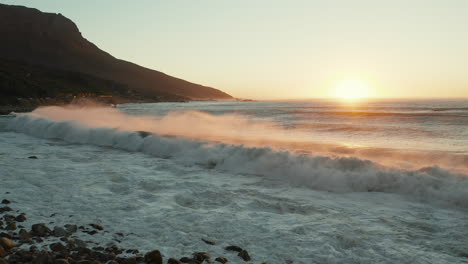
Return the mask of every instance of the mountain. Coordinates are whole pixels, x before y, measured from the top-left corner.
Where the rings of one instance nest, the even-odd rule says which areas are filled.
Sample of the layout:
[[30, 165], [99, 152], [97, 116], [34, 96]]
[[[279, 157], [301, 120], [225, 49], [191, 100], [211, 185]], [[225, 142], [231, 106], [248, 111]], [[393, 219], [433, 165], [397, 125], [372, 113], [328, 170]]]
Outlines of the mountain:
[[[84, 92], [102, 94], [116, 93], [123, 96], [137, 95], [141, 97], [155, 99], [193, 99], [197, 100], [216, 99], [231, 99], [231, 96], [219, 90], [193, 83], [113, 57], [83, 37], [74, 22], [60, 14], [45, 13], [33, 8], [0, 4], [0, 94], [15, 95], [30, 92], [30, 97], [43, 95], [54, 96], [58, 94]], [[17, 85], [23, 86], [23, 93], [15, 91]], [[55, 88], [49, 85], [56, 82]]]

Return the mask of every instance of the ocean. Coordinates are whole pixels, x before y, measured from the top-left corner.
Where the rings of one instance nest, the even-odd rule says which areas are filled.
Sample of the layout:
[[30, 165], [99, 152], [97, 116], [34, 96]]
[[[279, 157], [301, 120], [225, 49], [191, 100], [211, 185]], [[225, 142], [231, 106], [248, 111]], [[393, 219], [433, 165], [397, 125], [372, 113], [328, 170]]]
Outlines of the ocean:
[[[116, 231], [129, 234], [118, 242], [122, 247], [146, 250], [160, 249], [165, 257], [180, 257], [198, 251], [208, 251], [214, 256], [225, 256], [233, 263], [245, 263], [235, 253], [223, 250], [227, 245], [237, 245], [247, 249], [255, 263], [468, 263], [468, 100], [374, 100], [358, 102], [345, 102], [332, 100], [235, 102], [228, 101], [208, 102], [124, 104], [111, 108], [93, 106], [59, 107], [42, 107], [31, 113], [0, 117], [0, 194], [17, 203], [34, 222], [48, 221], [50, 215], [55, 213], [56, 224], [77, 223], [101, 223], [108, 232], [91, 237], [101, 243], [116, 243]], [[205, 244], [201, 238], [216, 241], [215, 245]]]

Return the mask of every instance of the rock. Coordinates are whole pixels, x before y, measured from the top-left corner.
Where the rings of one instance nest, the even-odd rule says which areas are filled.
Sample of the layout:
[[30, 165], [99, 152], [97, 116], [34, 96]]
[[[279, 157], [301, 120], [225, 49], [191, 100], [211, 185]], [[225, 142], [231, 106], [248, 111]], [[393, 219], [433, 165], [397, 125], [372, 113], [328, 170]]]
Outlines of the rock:
[[209, 253], [205, 252], [195, 252], [194, 254], [193, 252], [194, 259], [200, 262], [201, 263], [207, 259], [210, 259], [211, 257], [211, 255]]
[[37, 224], [33, 224], [32, 226], [32, 230], [31, 233], [36, 236], [46, 237], [50, 235], [52, 232], [45, 224], [41, 223]]
[[38, 252], [36, 256], [35, 254], [35, 260], [34, 258], [33, 264], [48, 264], [53, 263], [53, 258], [50, 254], [49, 252], [45, 251], [40, 251], [42, 252]]
[[0, 240], [0, 247], [1, 245], [4, 249], [8, 250], [14, 247], [15, 245], [15, 243], [10, 239], [5, 237], [1, 237]]
[[215, 245], [215, 242], [210, 240], [204, 239], [202, 238], [201, 240], [207, 244], [211, 245]]
[[67, 232], [64, 228], [57, 226], [55, 226], [53, 232], [53, 236], [60, 237], [67, 236], [68, 233]]
[[44, 240], [39, 237], [33, 237], [33, 240], [39, 243], [43, 242]]
[[66, 259], [55, 259], [53, 263], [56, 264], [69, 264], [68, 260]]
[[242, 258], [245, 261], [250, 261], [251, 259], [251, 258], [246, 250], [241, 250], [243, 251], [239, 252], [238, 256]]
[[233, 251], [241, 252], [243, 249], [237, 246], [229, 246], [224, 248], [226, 249], [224, 250]]
[[38, 159], [38, 157], [33, 155], [34, 156], [30, 156], [27, 158], [32, 159]]
[[9, 264], [9, 262], [2, 258], [0, 258], [0, 264]]
[[8, 223], [14, 222], [15, 220], [15, 216], [7, 214], [5, 215], [4, 216], [4, 220]]
[[162, 264], [163, 262], [163, 260], [161, 254], [159, 250], [154, 250], [152, 251], [147, 253], [144, 258], [146, 263], [151, 264]]
[[90, 235], [95, 235], [93, 234], [99, 233], [95, 230], [91, 230], [93, 231], [81, 231]]
[[10, 200], [4, 199], [0, 202], [3, 204], [9, 204], [12, 202], [8, 201]]
[[5, 207], [1, 207], [0, 209], [0, 213], [3, 213], [8, 211], [12, 211], [12, 209], [10, 207], [6, 206]]
[[105, 228], [101, 225], [95, 224], [91, 224], [89, 225], [96, 229], [101, 231]]
[[2, 258], [8, 255], [7, 251], [1, 246], [0, 247], [0, 258]]
[[87, 243], [82, 240], [78, 239], [76, 239], [75, 238], [74, 243], [77, 247], [85, 248], [87, 245]]
[[64, 225], [66, 231], [70, 234], [71, 234], [77, 231], [78, 230], [77, 225], [65, 224], [67, 225]]
[[21, 214], [17, 216], [16, 216], [15, 220], [18, 222], [22, 222], [26, 221], [26, 219], [25, 215]]
[[223, 264], [228, 262], [228, 259], [227, 259], [223, 257], [218, 257], [214, 260]]
[[27, 240], [31, 238], [31, 234], [24, 229], [20, 229], [19, 234], [19, 238], [22, 240]]
[[17, 228], [16, 224], [13, 222], [9, 223], [5, 228], [5, 230], [16, 230]]
[[57, 252], [66, 252], [69, 250], [61, 243], [52, 243], [54, 244], [50, 244], [49, 247], [52, 251]]
[[168, 259], [167, 264], [179, 264], [182, 263], [178, 260], [173, 258], [169, 258], [171, 259]]
[[180, 261], [180, 262], [184, 263], [188, 263], [192, 261], [194, 259], [186, 257], [183, 257], [179, 259]]

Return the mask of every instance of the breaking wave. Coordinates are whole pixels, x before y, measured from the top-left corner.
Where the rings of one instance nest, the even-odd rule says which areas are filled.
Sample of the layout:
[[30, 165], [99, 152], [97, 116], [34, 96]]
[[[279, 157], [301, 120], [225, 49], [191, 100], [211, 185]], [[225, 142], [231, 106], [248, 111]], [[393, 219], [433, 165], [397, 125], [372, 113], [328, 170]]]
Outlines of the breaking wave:
[[[69, 120], [50, 117], [45, 118], [37, 113], [19, 115], [11, 119], [6, 126], [7, 130], [23, 133], [37, 137], [49, 139], [57, 139], [76, 144], [88, 144], [115, 148], [133, 152], [141, 152], [160, 158], [172, 159], [182, 164], [203, 166], [208, 169], [214, 169], [232, 173], [249, 174], [271, 178], [280, 182], [287, 182], [295, 186], [334, 192], [382, 192], [404, 194], [425, 202], [446, 202], [462, 207], [468, 207], [468, 180], [462, 175], [442, 169], [437, 166], [426, 167], [416, 170], [409, 170], [385, 167], [374, 162], [353, 157], [337, 157], [302, 155], [287, 151], [280, 151], [265, 147], [250, 147], [242, 145], [219, 143], [207, 140], [183, 138], [179, 135], [165, 136], [152, 130], [145, 130], [133, 124], [128, 125], [124, 128], [109, 123], [101, 126], [94, 122], [81, 123], [78, 118], [70, 116]], [[104, 115], [100, 119], [107, 119]]]

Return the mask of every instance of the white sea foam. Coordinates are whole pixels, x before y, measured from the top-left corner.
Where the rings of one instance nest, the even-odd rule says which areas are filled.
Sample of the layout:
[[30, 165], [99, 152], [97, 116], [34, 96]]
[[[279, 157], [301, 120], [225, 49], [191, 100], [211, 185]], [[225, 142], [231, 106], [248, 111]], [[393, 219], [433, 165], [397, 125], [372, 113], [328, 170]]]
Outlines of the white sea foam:
[[[89, 144], [116, 148], [134, 152], [141, 152], [160, 158], [169, 158], [186, 165], [198, 165], [231, 173], [250, 174], [276, 179], [280, 182], [287, 182], [295, 186], [301, 186], [313, 189], [337, 192], [385, 192], [409, 195], [423, 201], [438, 202], [446, 202], [463, 207], [468, 207], [468, 179], [435, 166], [427, 167], [417, 170], [407, 170], [383, 167], [376, 163], [358, 158], [342, 157], [335, 158], [323, 156], [297, 155], [287, 151], [278, 151], [265, 147], [252, 147], [184, 138], [180, 135], [190, 135], [201, 139], [204, 131], [210, 130], [211, 134], [205, 135], [207, 139], [220, 136], [222, 132], [231, 136], [239, 133], [225, 128], [229, 126], [233, 129], [239, 126], [252, 126], [251, 130], [265, 132], [267, 124], [255, 125], [233, 116], [220, 118], [201, 113], [191, 113], [192, 117], [189, 126], [194, 128], [186, 131], [188, 125], [179, 122], [187, 122], [187, 115], [177, 114], [160, 118], [146, 118], [127, 116], [110, 109], [62, 109], [54, 107], [41, 109], [31, 114], [20, 115], [9, 121], [6, 129], [38, 137], [52, 139], [60, 139], [70, 143]], [[177, 135], [177, 137], [162, 136], [161, 134]], [[278, 136], [284, 132], [272, 130]], [[207, 124], [199, 124], [200, 120], [210, 122]], [[138, 130], [151, 131], [149, 135]], [[194, 117], [206, 116], [200, 119]]]

